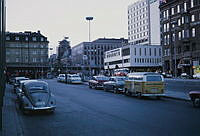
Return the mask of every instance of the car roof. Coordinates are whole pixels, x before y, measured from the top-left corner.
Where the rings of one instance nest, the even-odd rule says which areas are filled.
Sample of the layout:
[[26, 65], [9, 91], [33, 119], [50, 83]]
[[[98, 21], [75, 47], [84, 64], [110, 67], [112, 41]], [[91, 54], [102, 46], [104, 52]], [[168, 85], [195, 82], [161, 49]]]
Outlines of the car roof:
[[39, 81], [37, 80], [23, 80], [19, 82], [22, 83], [33, 81]]

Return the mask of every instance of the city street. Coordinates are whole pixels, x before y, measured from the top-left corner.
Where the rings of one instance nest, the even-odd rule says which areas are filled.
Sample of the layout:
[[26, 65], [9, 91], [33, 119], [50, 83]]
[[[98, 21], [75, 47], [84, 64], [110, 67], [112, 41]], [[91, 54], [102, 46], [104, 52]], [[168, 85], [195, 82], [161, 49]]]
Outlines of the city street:
[[200, 127], [200, 109], [193, 108], [191, 102], [181, 101], [163, 98], [160, 100], [153, 98], [140, 99], [133, 97], [128, 97], [124, 95], [111, 93], [100, 90], [89, 89], [87, 85], [74, 85], [62, 83], [58, 83], [55, 78], [50, 80], [46, 80], [48, 83], [57, 100], [57, 108], [54, 114], [39, 114], [23, 115], [21, 111], [17, 108], [17, 111], [24, 136], [64, 136], [119, 136], [152, 135], [189, 136], [196, 136], [200, 134], [199, 125]]

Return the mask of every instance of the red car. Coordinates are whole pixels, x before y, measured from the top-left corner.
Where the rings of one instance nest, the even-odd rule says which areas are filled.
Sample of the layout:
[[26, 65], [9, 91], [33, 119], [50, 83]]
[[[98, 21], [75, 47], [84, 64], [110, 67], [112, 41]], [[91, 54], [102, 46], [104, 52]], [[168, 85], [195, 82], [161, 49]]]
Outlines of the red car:
[[88, 84], [89, 82], [89, 88], [99, 89], [103, 89], [103, 83], [107, 81], [109, 81], [109, 77], [103, 76], [93, 76], [91, 80], [89, 80]]

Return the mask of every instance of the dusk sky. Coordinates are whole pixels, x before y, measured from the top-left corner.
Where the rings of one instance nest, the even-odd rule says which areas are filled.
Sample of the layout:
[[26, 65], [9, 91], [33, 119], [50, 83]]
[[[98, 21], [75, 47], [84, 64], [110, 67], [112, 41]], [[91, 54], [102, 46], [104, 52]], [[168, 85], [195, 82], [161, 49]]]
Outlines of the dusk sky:
[[40, 30], [42, 34], [48, 37], [49, 42], [50, 40], [49, 46], [54, 48], [54, 51], [50, 53], [55, 53], [56, 46], [58, 45], [58, 41], [63, 40], [64, 36], [68, 37], [71, 42], [71, 46], [74, 46], [80, 43], [88, 40], [88, 23], [85, 19], [86, 16], [92, 16], [95, 18], [91, 23], [91, 41], [96, 39], [105, 37], [108, 38], [127, 38], [128, 33], [127, 32], [128, 23], [127, 20], [127, 11], [128, 5], [133, 3], [137, 0], [74, 0], [7, 0], [7, 31], [13, 32], [36, 31]]

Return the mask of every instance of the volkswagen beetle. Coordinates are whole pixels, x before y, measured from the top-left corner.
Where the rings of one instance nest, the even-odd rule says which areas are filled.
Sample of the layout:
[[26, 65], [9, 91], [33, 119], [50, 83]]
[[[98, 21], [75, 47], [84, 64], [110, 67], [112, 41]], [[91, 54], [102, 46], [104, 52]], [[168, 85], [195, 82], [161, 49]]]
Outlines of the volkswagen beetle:
[[54, 112], [54, 111], [56, 107], [56, 101], [53, 94], [51, 92], [48, 86], [48, 83], [47, 83], [43, 81], [39, 81], [35, 80], [36, 81], [31, 80], [33, 81], [28, 81], [23, 84], [21, 94], [19, 100], [19, 106], [23, 113], [27, 114], [30, 111], [45, 111]]

